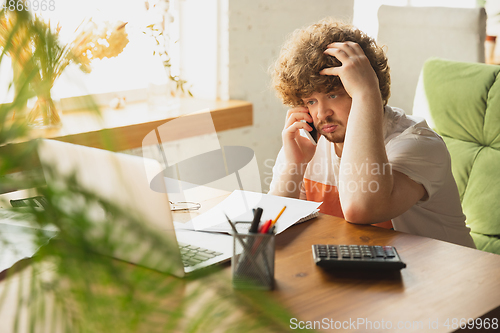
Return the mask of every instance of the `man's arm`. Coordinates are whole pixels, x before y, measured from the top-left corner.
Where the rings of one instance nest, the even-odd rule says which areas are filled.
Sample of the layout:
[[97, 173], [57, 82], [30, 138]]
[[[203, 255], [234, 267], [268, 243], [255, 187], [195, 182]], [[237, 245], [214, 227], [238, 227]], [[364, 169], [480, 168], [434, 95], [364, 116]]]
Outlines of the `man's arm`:
[[325, 53], [334, 56], [341, 62], [343, 66], [325, 69], [320, 74], [339, 76], [347, 93], [351, 96], [352, 101], [341, 159], [339, 179], [339, 194], [342, 208], [346, 221], [364, 224], [381, 222], [395, 217], [403, 213], [427, 194], [424, 187], [401, 173], [391, 170], [385, 149], [383, 129], [383, 104], [376, 75], [361, 47], [357, 44], [352, 42], [330, 44]]

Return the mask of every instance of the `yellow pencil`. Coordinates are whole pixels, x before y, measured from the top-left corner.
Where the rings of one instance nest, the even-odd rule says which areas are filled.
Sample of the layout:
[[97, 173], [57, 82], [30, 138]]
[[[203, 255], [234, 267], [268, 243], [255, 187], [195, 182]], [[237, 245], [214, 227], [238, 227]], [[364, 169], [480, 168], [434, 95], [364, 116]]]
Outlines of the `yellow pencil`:
[[286, 208], [286, 207], [285, 205], [277, 216], [272, 222], [270, 226], [271, 227], [275, 224], [282, 214]]

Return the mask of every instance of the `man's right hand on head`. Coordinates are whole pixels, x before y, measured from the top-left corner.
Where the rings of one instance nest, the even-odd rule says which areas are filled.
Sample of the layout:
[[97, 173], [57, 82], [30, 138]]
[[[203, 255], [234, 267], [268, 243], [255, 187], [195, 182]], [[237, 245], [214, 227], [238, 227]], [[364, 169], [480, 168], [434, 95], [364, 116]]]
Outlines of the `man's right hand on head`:
[[312, 127], [305, 122], [313, 122], [312, 116], [309, 113], [308, 107], [298, 106], [288, 110], [284, 129], [282, 132], [283, 147], [286, 157], [287, 163], [296, 165], [297, 166], [302, 166], [310, 162], [315, 153], [316, 147], [309, 139], [300, 135], [300, 129], [304, 129], [306, 131], [311, 131]]

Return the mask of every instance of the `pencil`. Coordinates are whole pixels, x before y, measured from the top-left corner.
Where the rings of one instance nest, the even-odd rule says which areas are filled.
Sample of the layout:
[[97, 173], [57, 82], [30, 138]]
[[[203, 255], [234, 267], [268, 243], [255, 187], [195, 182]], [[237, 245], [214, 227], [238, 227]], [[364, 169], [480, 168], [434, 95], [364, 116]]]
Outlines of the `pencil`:
[[270, 229], [275, 224], [285, 210], [286, 208], [286, 207], [285, 205], [277, 216], [272, 222], [270, 226]]

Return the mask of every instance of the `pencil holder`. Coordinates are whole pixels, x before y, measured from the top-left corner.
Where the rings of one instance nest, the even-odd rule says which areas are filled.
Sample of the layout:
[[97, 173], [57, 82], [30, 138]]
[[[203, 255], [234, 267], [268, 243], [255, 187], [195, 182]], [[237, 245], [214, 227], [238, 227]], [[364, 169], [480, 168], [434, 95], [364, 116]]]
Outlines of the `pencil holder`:
[[248, 289], [271, 290], [274, 286], [274, 266], [275, 244], [275, 236], [271, 233], [241, 233], [233, 234], [233, 248], [232, 267], [233, 287], [239, 289]]

